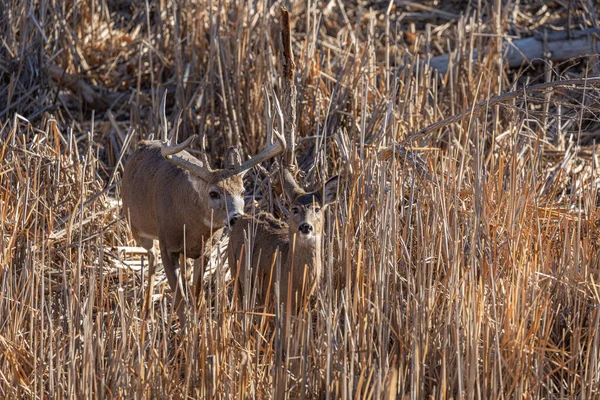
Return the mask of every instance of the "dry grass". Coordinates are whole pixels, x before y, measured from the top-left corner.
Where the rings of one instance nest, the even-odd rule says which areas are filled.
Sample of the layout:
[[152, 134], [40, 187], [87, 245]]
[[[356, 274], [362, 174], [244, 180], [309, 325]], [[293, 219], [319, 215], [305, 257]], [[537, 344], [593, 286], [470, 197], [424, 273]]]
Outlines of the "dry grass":
[[[597, 81], [598, 59], [586, 56], [557, 66], [547, 62], [515, 71], [504, 70], [498, 50], [501, 39], [571, 26], [575, 29], [598, 23], [591, 1], [574, 1], [570, 13], [561, 2], [474, 2], [446, 2], [438, 8], [427, 2], [307, 2], [292, 9], [298, 95], [298, 162], [309, 184], [338, 172], [344, 179], [341, 200], [329, 211], [325, 248], [327, 276], [314, 301], [294, 322], [293, 335], [283, 338], [272, 329], [279, 317], [258, 312], [249, 297], [239, 309], [232, 300], [231, 280], [220, 262], [191, 314], [189, 332], [177, 332], [166, 285], [157, 285], [152, 318], [140, 319], [145, 279], [133, 254], [121, 250], [133, 244], [126, 223], [118, 217], [119, 181], [130, 138], [162, 137], [160, 103], [165, 91], [169, 129], [178, 128], [180, 138], [199, 133], [216, 161], [230, 144], [239, 144], [247, 154], [255, 154], [265, 140], [264, 91], [279, 90], [276, 52], [279, 3], [228, 1], [125, 1], [34, 2], [11, 0], [0, 3], [0, 342], [0, 396], [4, 398], [164, 397], [281, 398], [283, 394], [313, 398], [591, 398], [600, 396], [600, 303], [597, 204], [600, 89]], [[265, 169], [248, 174], [248, 193], [256, 194], [259, 207], [283, 216], [286, 204], [266, 179]], [[516, 93], [400, 146], [392, 147], [423, 128], [509, 90]], [[455, 59], [447, 75], [439, 76], [419, 61], [452, 50]], [[528, 92], [527, 85], [577, 78], [580, 85]], [[398, 157], [389, 157], [384, 148], [397, 149]], [[476, 61], [469, 62], [473, 49], [479, 50]]]

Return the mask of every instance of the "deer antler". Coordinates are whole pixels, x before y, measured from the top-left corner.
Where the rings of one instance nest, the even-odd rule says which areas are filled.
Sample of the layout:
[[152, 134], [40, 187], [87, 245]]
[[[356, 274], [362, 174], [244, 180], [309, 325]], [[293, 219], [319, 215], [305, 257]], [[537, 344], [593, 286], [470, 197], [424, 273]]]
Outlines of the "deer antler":
[[[208, 182], [215, 183], [250, 169], [262, 162], [276, 156], [286, 149], [286, 140], [280, 133], [273, 129], [267, 129], [267, 143], [265, 148], [258, 154], [243, 163], [241, 161], [241, 156], [237, 147], [233, 147], [228, 150], [225, 168], [213, 170], [210, 166], [206, 153], [202, 152], [200, 161], [187, 153], [181, 153], [198, 137], [195, 135], [190, 137], [180, 144], [169, 145], [163, 144], [161, 148], [161, 154], [170, 162], [184, 169]], [[272, 140], [275, 134], [276, 140]]]
[[[197, 135], [191, 136], [182, 143], [173, 145], [163, 144], [161, 150], [162, 155], [170, 162], [211, 183], [218, 182], [245, 171], [268, 159], [275, 157], [285, 150], [284, 164], [286, 168], [293, 170], [295, 165], [294, 154], [296, 119], [296, 89], [294, 83], [294, 76], [295, 66], [291, 49], [291, 33], [289, 17], [289, 13], [286, 8], [282, 6], [281, 15], [282, 39], [283, 91], [284, 108], [283, 113], [275, 96], [275, 102], [280, 122], [285, 121], [283, 128], [285, 137], [272, 127], [272, 117], [270, 113], [270, 104], [267, 94], [266, 99], [267, 135], [266, 147], [257, 155], [242, 163], [238, 148], [233, 147], [228, 150], [225, 168], [215, 170], [211, 169], [206, 154], [202, 152], [199, 160], [186, 153], [182, 153], [196, 139]], [[273, 142], [273, 134], [277, 139]]]

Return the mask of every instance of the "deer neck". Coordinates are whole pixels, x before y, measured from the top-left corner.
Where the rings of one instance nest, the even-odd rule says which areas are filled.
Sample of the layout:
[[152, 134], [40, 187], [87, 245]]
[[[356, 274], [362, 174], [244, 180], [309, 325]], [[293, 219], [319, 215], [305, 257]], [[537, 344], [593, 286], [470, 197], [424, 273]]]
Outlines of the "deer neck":
[[297, 237], [294, 239], [294, 235], [290, 234], [290, 241], [287, 260], [288, 265], [293, 266], [294, 271], [300, 275], [304, 275], [304, 268], [306, 265], [309, 280], [317, 283], [322, 275], [322, 262], [321, 239], [321, 235], [315, 235], [315, 237], [310, 240], [303, 240]]

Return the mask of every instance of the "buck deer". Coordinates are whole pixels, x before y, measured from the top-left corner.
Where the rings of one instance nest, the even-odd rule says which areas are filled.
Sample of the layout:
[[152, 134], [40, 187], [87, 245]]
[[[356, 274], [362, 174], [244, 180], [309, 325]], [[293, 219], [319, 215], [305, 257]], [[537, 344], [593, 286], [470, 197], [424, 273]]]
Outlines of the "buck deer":
[[[291, 210], [287, 225], [266, 213], [260, 213], [255, 217], [244, 215], [231, 230], [228, 251], [229, 263], [233, 277], [238, 276], [239, 287], [242, 293], [250, 293], [252, 285], [258, 285], [258, 304], [262, 304], [266, 300], [269, 283], [275, 275], [272, 268], [275, 255], [281, 259], [280, 288], [281, 299], [287, 308], [288, 291], [291, 285], [292, 310], [297, 311], [303, 292], [309, 297], [323, 276], [322, 257], [321, 253], [324, 217], [323, 212], [326, 206], [337, 199], [338, 176], [328, 180], [321, 190], [306, 192], [297, 184], [289, 170], [283, 169], [283, 184], [285, 192], [291, 200]], [[251, 270], [247, 269], [249, 254]], [[254, 284], [247, 285], [256, 276]], [[245, 243], [250, 243], [249, 248]]]
[[[153, 243], [155, 239], [159, 240], [161, 258], [170, 287], [175, 293], [175, 308], [179, 314], [181, 325], [186, 324], [182, 300], [185, 294], [185, 279], [181, 279], [179, 260], [180, 253], [191, 259], [202, 257], [203, 243], [208, 243], [212, 235], [226, 227], [234, 224], [244, 213], [243, 186], [242, 175], [248, 170], [263, 161], [272, 158], [285, 149], [285, 140], [282, 135], [271, 129], [267, 129], [267, 146], [259, 154], [243, 163], [239, 151], [234, 146], [227, 151], [224, 169], [211, 170], [206, 155], [202, 152], [200, 161], [184, 150], [195, 140], [195, 135], [180, 144], [170, 146], [157, 141], [143, 141], [125, 165], [122, 186], [123, 215], [129, 220], [132, 233], [136, 242], [148, 251], [149, 283], [145, 307], [149, 305], [153, 282], [156, 259]], [[276, 141], [272, 141], [272, 132], [276, 134]]]

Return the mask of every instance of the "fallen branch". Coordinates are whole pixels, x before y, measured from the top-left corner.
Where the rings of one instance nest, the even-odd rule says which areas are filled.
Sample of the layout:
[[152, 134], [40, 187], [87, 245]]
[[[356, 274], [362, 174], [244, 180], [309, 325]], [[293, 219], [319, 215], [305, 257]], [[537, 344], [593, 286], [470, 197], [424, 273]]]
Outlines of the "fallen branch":
[[[596, 28], [591, 29], [572, 31], [570, 38], [567, 32], [555, 32], [544, 35], [538, 35], [527, 38], [515, 40], [508, 40], [503, 43], [503, 56], [505, 63], [510, 68], [516, 68], [522, 66], [524, 62], [533, 64], [549, 60], [559, 62], [589, 54], [599, 54], [600, 29]], [[447, 72], [451, 55], [443, 55], [431, 58], [429, 65], [443, 75]], [[474, 49], [473, 54], [474, 61], [477, 58], [478, 52]]]

